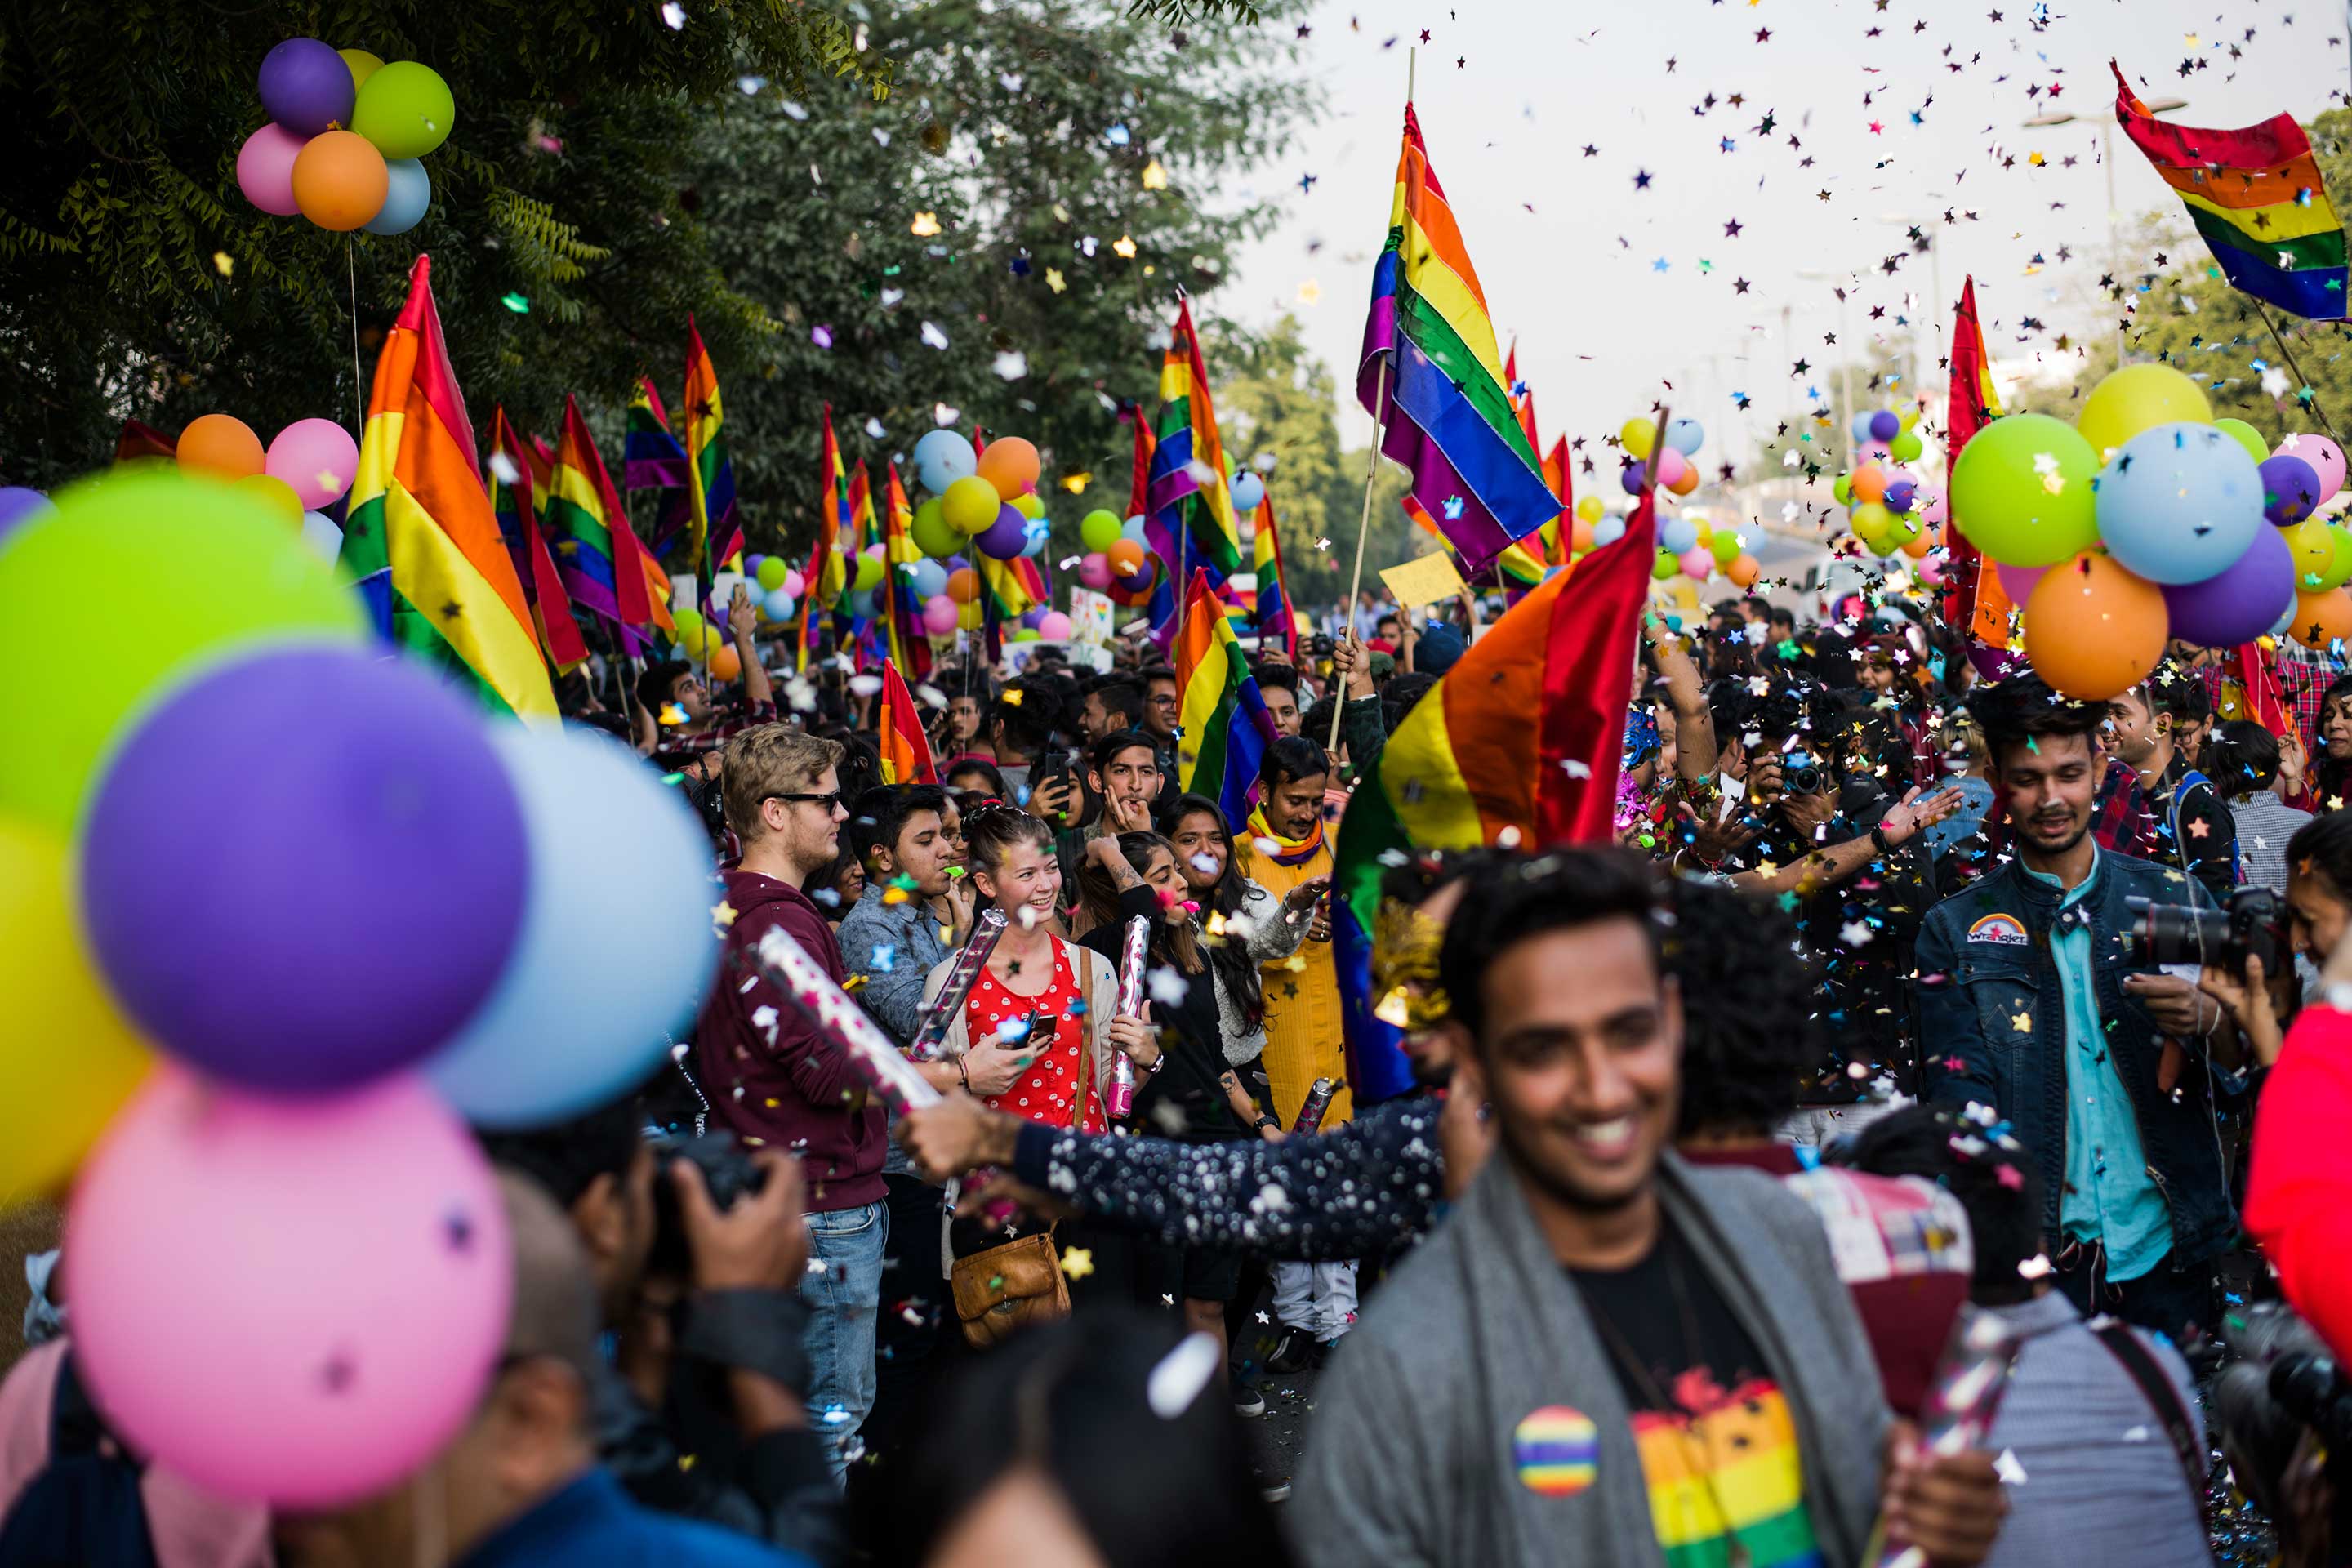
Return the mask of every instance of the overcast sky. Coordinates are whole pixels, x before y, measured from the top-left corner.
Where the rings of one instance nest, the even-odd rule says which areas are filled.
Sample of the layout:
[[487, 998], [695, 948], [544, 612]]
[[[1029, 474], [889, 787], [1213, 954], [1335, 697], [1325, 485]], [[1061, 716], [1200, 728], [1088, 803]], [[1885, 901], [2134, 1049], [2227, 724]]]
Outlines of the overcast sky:
[[[2234, 128], [2286, 110], [2305, 120], [2339, 100], [2347, 77], [2345, 12], [2334, 0], [1329, 0], [1310, 16], [1306, 68], [1328, 91], [1331, 115], [1259, 182], [1261, 195], [1288, 185], [1289, 216], [1271, 237], [1244, 248], [1236, 279], [1213, 299], [1218, 311], [1257, 324], [1297, 312], [1313, 346], [1349, 384], [1393, 181], [1410, 47], [1419, 47], [1416, 99], [1432, 160], [1466, 238], [1504, 348], [1517, 336], [1519, 371], [1535, 391], [1543, 432], [1600, 437], [1665, 394], [1707, 426], [1710, 460], [1744, 455], [1734, 393], [1751, 396], [1753, 429], [1801, 405], [1847, 344], [1935, 310], [1932, 258], [1911, 252], [1910, 224], [1939, 235], [1946, 305], [1972, 270], [1996, 363], [2009, 375], [2114, 319], [2082, 303], [2108, 265], [2105, 183], [2095, 121], [2028, 130], [2022, 121], [2054, 110], [2096, 116], [2113, 107], [2112, 54], [2143, 99], [2186, 98], [2185, 122]], [[2112, 172], [2123, 213], [2180, 209], [2144, 158], [2126, 142]], [[1343, 437], [1360, 445], [1370, 425], [1350, 404]], [[1852, 287], [1843, 327], [1832, 288]]]

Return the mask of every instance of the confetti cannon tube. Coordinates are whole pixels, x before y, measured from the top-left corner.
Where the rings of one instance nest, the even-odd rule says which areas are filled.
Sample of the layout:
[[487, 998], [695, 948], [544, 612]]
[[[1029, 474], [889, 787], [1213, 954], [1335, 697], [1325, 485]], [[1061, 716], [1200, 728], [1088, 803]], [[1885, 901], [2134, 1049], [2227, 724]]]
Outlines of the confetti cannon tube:
[[[1921, 1453], [1933, 1456], [1955, 1455], [1981, 1445], [1992, 1426], [2022, 1342], [2014, 1329], [1996, 1313], [1964, 1305], [1920, 1411]], [[1927, 1556], [1916, 1546], [1889, 1544], [1883, 1519], [1875, 1529], [1864, 1560], [1878, 1568], [1927, 1568]]]
[[[1118, 978], [1117, 1011], [1119, 1016], [1140, 1016], [1146, 984], [1146, 958], [1150, 921], [1143, 916], [1131, 917], [1124, 931]], [[1131, 1059], [1121, 1050], [1113, 1062], [1106, 1108], [1112, 1120], [1125, 1120], [1132, 1115], [1136, 1084], [1135, 1069]]]
[[1311, 1085], [1291, 1130], [1295, 1133], [1313, 1134], [1318, 1131], [1338, 1088], [1336, 1080], [1328, 1077], [1317, 1079]]
[[946, 1037], [1008, 923], [1002, 909], [992, 908], [981, 916], [964, 947], [959, 952], [940, 994], [922, 1018], [905, 1055], [915, 1062], [929, 1062], [940, 1058]]
[[895, 1045], [829, 975], [823, 965], [786, 931], [777, 927], [761, 938], [757, 949], [758, 968], [822, 1034], [846, 1051], [855, 1068], [898, 1114], [935, 1104], [941, 1098]]

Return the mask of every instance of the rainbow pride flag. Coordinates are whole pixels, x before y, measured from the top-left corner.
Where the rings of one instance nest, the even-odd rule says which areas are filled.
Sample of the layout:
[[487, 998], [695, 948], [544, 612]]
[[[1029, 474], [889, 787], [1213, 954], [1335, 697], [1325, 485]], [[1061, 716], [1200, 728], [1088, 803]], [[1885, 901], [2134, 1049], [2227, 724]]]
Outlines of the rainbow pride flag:
[[708, 582], [721, 564], [732, 564], [742, 551], [743, 534], [737, 512], [735, 482], [724, 432], [723, 408], [716, 370], [689, 314], [689, 343], [682, 401], [686, 422], [685, 453], [688, 462], [688, 509], [686, 524], [691, 566]]
[[1735, 1542], [1743, 1559], [1756, 1568], [1820, 1568], [1822, 1559], [1804, 1502], [1801, 1456], [1794, 1422], [1779, 1385], [1765, 1378], [1727, 1389], [1716, 1388], [1717, 1399], [1700, 1413], [1635, 1411], [1630, 1419], [1649, 1493], [1654, 1530], [1669, 1568], [1715, 1568], [1732, 1560]]
[[882, 687], [873, 723], [878, 740], [880, 779], [885, 784], [937, 784], [939, 780], [933, 756], [916, 701], [894, 662], [887, 658], [882, 662]]
[[[530, 604], [541, 652], [559, 673], [565, 673], [586, 661], [587, 652], [559, 572], [538, 521], [530, 458], [523, 440], [509, 424], [501, 405], [494, 410], [488, 495]], [[500, 457], [515, 477], [510, 483], [499, 476]]]
[[1411, 489], [1464, 558], [1470, 576], [1485, 571], [1507, 546], [1559, 516], [1560, 502], [1546, 484], [1536, 451], [1512, 408], [1486, 300], [1454, 216], [1430, 163], [1414, 109], [1408, 103], [1387, 242], [1377, 267], [1358, 374], [1359, 401], [1381, 425], [1383, 453], [1411, 471]]
[[[654, 624], [655, 613], [643, 552], [620, 508], [604, 464], [573, 398], [567, 395], [563, 422], [543, 510], [562, 578], [575, 603], [611, 624], [631, 654], [641, 652], [645, 643], [637, 629]], [[666, 616], [667, 593], [661, 595]]]
[[1297, 619], [1285, 580], [1276, 518], [1270, 490], [1262, 500], [1254, 518], [1254, 563], [1256, 584], [1252, 626], [1263, 649], [1278, 648], [1295, 667], [1298, 654]]
[[528, 601], [483, 485], [474, 433], [446, 351], [429, 283], [430, 258], [420, 253], [412, 268], [410, 293], [379, 354], [339, 559], [386, 640], [474, 690], [487, 706], [528, 721], [557, 721], [558, 712]]
[[[1487, 571], [1513, 598], [1540, 583], [1549, 568], [1525, 542], [1514, 542], [1491, 563]], [[1409, 492], [1399, 499], [1402, 510], [1414, 525], [1436, 538], [1451, 542], [1448, 535], [1415, 497]], [[1457, 550], [1451, 553], [1458, 573], [1467, 584], [1474, 577], [1468, 563]]]
[[2347, 247], [2305, 132], [2284, 111], [2253, 126], [2234, 130], [2196, 128], [2157, 121], [2111, 59], [2118, 91], [2116, 118], [2123, 130], [2184, 203], [2196, 227], [2231, 286], [2296, 315], [2317, 320], [2341, 320], [2347, 316]]
[[1213, 795], [1231, 823], [1248, 821], [1264, 759], [1276, 737], [1274, 724], [1205, 568], [1195, 570], [1188, 594], [1183, 629], [1175, 652], [1175, 678], [1181, 705], [1177, 745], [1179, 789]]
[[[1144, 517], [1147, 545], [1155, 552], [1156, 567], [1145, 610], [1154, 643], [1165, 653], [1174, 634], [1178, 600], [1172, 579], [1173, 558], [1156, 555], [1167, 531], [1152, 525], [1150, 503], [1150, 488], [1158, 440], [1139, 403], [1124, 405], [1118, 416], [1133, 426], [1130, 493], [1126, 517]], [[1126, 603], [1114, 591], [1113, 597]]]
[[[656, 558], [665, 556], [687, 532], [690, 501], [688, 475], [689, 467], [684, 449], [672, 430], [660, 395], [648, 376], [641, 376], [629, 405], [624, 442], [622, 489], [629, 495], [647, 489], [659, 493], [655, 524], [646, 543]], [[688, 570], [699, 570], [699, 562], [688, 563]]]
[[796, 669], [805, 671], [811, 648], [812, 633], [820, 615], [829, 616], [847, 587], [847, 576], [840, 544], [849, 525], [848, 486], [831, 418], [830, 403], [823, 405], [821, 454], [821, 492], [818, 531], [807, 569], [797, 637]]
[[1371, 944], [1383, 872], [1391, 857], [1418, 850], [1457, 850], [1496, 842], [1508, 831], [1526, 847], [1609, 841], [1625, 718], [1623, 685], [1634, 658], [1655, 550], [1654, 497], [1646, 491], [1623, 536], [1535, 587], [1507, 611], [1415, 706], [1361, 776], [1349, 800], [1335, 848], [1333, 937], [1349, 1051], [1349, 1079], [1360, 1105], [1393, 1097], [1412, 1088], [1411, 1069], [1370, 987]]
[[911, 670], [919, 680], [928, 676], [932, 668], [931, 647], [921, 619], [920, 602], [913, 584], [913, 572], [923, 557], [910, 535], [912, 507], [895, 462], [886, 468], [886, 502], [881, 521], [887, 569], [886, 592], [880, 595], [886, 623], [888, 659], [901, 670]]
[[[1240, 538], [1224, 478], [1228, 470], [1218, 433], [1203, 357], [1186, 300], [1181, 305], [1162, 365], [1160, 387], [1161, 405], [1150, 472], [1146, 535], [1172, 572], [1188, 573], [1192, 566], [1205, 569], [1215, 586], [1241, 569]], [[1212, 478], [1204, 484], [1200, 476], [1203, 470]]]

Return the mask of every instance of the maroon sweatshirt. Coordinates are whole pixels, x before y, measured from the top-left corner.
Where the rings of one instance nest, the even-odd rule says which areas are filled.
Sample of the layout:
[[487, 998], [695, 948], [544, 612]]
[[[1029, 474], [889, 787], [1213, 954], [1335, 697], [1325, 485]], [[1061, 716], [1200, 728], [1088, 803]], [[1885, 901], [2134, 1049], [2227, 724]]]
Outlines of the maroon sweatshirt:
[[835, 1211], [881, 1200], [886, 1190], [881, 1173], [887, 1141], [886, 1116], [842, 1047], [822, 1037], [779, 989], [761, 977], [755, 963], [758, 942], [771, 930], [782, 929], [801, 943], [839, 982], [845, 973], [833, 930], [812, 901], [794, 887], [759, 873], [732, 869], [722, 872], [728, 904], [735, 910], [719, 977], [700, 1016], [696, 1040], [697, 1072], [717, 1122], [751, 1143], [782, 1149], [801, 1156], [811, 1211]]

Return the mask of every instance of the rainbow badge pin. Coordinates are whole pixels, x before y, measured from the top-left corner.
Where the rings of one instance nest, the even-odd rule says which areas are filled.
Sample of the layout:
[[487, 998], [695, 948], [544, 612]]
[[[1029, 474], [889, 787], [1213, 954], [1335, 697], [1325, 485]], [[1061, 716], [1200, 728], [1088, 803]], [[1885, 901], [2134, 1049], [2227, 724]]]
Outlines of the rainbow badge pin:
[[1966, 941], [1971, 943], [1990, 943], [2001, 945], [2027, 945], [2030, 939], [2021, 921], [2014, 916], [2004, 912], [1983, 916], [1970, 927]]
[[1515, 1463], [1519, 1479], [1527, 1488], [1543, 1496], [1562, 1497], [1576, 1494], [1591, 1485], [1597, 1472], [1598, 1436], [1594, 1423], [1581, 1412], [1567, 1405], [1549, 1405], [1531, 1411], [1515, 1428], [1513, 1445]]

